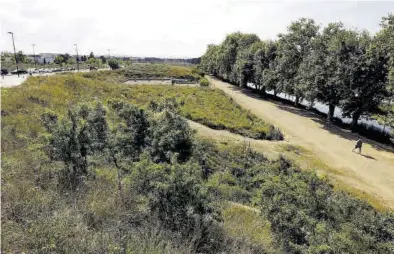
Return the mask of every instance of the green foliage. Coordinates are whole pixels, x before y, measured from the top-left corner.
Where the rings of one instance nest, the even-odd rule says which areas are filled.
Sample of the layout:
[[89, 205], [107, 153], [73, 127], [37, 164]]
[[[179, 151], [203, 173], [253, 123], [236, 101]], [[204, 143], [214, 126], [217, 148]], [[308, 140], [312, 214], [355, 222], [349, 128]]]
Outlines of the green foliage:
[[[195, 139], [185, 121], [176, 111], [183, 115], [197, 107], [206, 114], [200, 114], [214, 123], [220, 119], [225, 123], [241, 121], [249, 116], [219, 91], [207, 89], [154, 86], [127, 87], [84, 78], [78, 75], [29, 78], [21, 87], [2, 90], [2, 252], [34, 252], [113, 253], [119, 252], [196, 253], [263, 253], [282, 249], [291, 253], [393, 253], [394, 218], [392, 213], [379, 212], [362, 201], [348, 195], [334, 190], [328, 179], [320, 178], [313, 172], [301, 171], [284, 158], [271, 161], [251, 149], [246, 142], [242, 146], [222, 148]], [[64, 181], [74, 181], [74, 178], [64, 178], [62, 172], [76, 172], [76, 190], [57, 187]], [[225, 209], [222, 217], [220, 211], [221, 205], [230, 201], [244, 203], [243, 209]], [[152, 98], [156, 99], [157, 109], [150, 111]], [[236, 235], [231, 229], [232, 225], [241, 231]], [[253, 205], [260, 208], [260, 213]], [[157, 100], [161, 96], [163, 101]]]
[[108, 62], [108, 64], [112, 70], [116, 70], [120, 68], [120, 65], [118, 61], [114, 59], [109, 59]]
[[291, 23], [288, 29], [288, 33], [279, 35], [279, 52], [278, 65], [280, 78], [283, 83], [284, 89], [285, 92], [296, 97], [296, 105], [304, 95], [306, 90], [301, 82], [295, 82], [299, 77], [299, 68], [304, 59], [311, 53], [313, 39], [317, 34], [319, 27], [315, 25], [314, 20], [302, 18]]
[[284, 252], [279, 250], [278, 246], [275, 246], [273, 237], [271, 231], [270, 223], [266, 220], [259, 214], [259, 210], [246, 206], [241, 205], [234, 203], [230, 203], [225, 206], [223, 213], [223, 221], [225, 230], [232, 236], [240, 241], [246, 242], [251, 245], [256, 247], [256, 249], [263, 248], [265, 251], [265, 253], [282, 253]]
[[236, 104], [223, 92], [219, 90], [204, 89], [189, 87], [147, 86], [136, 86], [130, 87], [130, 92], [126, 97], [137, 104], [150, 105], [151, 101], [155, 102], [161, 96], [163, 101], [167, 98], [171, 98], [176, 101], [181, 115], [187, 118], [215, 129], [225, 129], [250, 137], [261, 139], [283, 139], [283, 135], [275, 135], [279, 132], [271, 125], [265, 123], [260, 119], [246, 111]]
[[90, 127], [88, 122], [89, 112], [88, 108], [85, 105], [80, 108], [74, 109], [68, 109], [67, 118], [58, 121], [56, 115], [46, 114], [42, 117], [45, 125], [50, 133], [48, 144], [46, 150], [48, 155], [51, 160], [62, 161], [65, 167], [58, 183], [67, 189], [76, 190], [83, 180], [82, 178], [88, 175], [87, 167], [88, 167], [87, 157], [90, 152], [91, 142], [89, 130]]
[[[290, 24], [286, 33], [278, 35], [277, 41], [261, 41], [254, 35], [238, 33], [229, 34], [220, 45], [208, 45], [207, 51], [201, 58], [201, 68], [205, 71], [227, 81], [243, 87], [249, 82], [254, 83], [255, 88], [263, 93], [267, 91], [273, 91], [275, 95], [281, 92], [294, 96], [296, 106], [304, 99], [308, 100], [311, 108], [316, 100], [328, 105], [329, 109], [327, 116], [329, 121], [333, 119], [335, 107], [341, 107], [344, 116], [352, 118], [352, 129], [357, 130], [356, 126], [360, 117], [379, 113], [379, 107], [383, 107], [393, 100], [394, 61], [393, 30], [393, 14], [382, 18], [382, 29], [375, 36], [371, 36], [365, 32], [344, 29], [342, 22], [329, 24], [321, 31], [312, 19], [302, 18]], [[377, 117], [383, 120], [389, 124], [390, 119], [382, 117]]]
[[175, 155], [177, 160], [182, 161], [186, 161], [191, 156], [192, 148], [192, 132], [187, 123], [187, 122], [180, 117], [172, 113], [165, 111], [157, 117], [156, 121], [152, 125], [151, 131], [152, 135], [150, 139], [151, 145], [151, 152], [153, 157], [155, 161], [164, 162], [162, 161], [170, 162]]
[[205, 78], [201, 78], [199, 81], [199, 85], [202, 87], [208, 87], [210, 84], [209, 80]]
[[198, 81], [202, 77], [202, 73], [195, 67], [190, 67], [178, 66], [166, 64], [132, 64], [121, 70], [109, 71], [101, 71], [98, 73], [85, 73], [81, 74], [82, 76], [93, 79], [103, 81], [116, 83], [120, 83], [124, 82], [128, 80], [139, 79], [171, 78], [183, 79], [187, 79], [191, 81]]
[[[80, 101], [88, 101], [95, 97], [105, 100], [107, 98], [116, 97], [126, 99], [136, 104], [146, 108], [153, 102], [162, 102], [167, 99], [175, 99], [179, 112], [182, 116], [213, 128], [218, 129], [224, 129], [250, 137], [261, 139], [281, 139], [283, 138], [279, 131], [255, 116], [244, 110], [234, 102], [220, 90], [203, 89], [190, 87], [150, 86], [146, 85], [142, 86], [124, 86], [113, 84], [108, 84], [89, 79], [85, 79], [79, 75], [68, 75], [48, 77], [33, 77], [28, 79], [25, 84], [16, 90], [10, 89], [3, 89], [3, 102], [2, 100], [3, 111], [7, 114], [14, 114], [14, 118], [4, 118], [4, 122], [10, 121], [13, 122], [19, 117], [23, 117], [22, 125], [18, 125], [18, 128], [24, 128], [30, 132], [37, 131], [41, 128], [34, 119], [40, 118], [44, 107], [56, 108], [64, 112], [68, 104]], [[26, 116], [22, 114], [28, 108], [34, 112]], [[63, 98], [61, 101], [54, 98]], [[98, 72], [88, 74], [94, 75]]]
[[57, 64], [59, 64], [59, 65], [63, 63], [64, 61], [64, 59], [62, 55], [57, 55], [55, 58], [54, 62]]
[[136, 160], [139, 156], [142, 151], [147, 145], [149, 133], [149, 121], [144, 111], [138, 108], [133, 105], [117, 100], [110, 100], [109, 103], [116, 115], [120, 118], [114, 130], [116, 132], [113, 138], [112, 146], [115, 153], [121, 153], [122, 156], [131, 158], [131, 160]]

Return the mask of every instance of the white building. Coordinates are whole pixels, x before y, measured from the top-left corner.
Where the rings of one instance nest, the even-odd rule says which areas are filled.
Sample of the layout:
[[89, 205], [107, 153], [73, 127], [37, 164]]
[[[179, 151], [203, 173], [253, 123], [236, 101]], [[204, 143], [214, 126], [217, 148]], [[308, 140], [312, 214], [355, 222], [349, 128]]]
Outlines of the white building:
[[36, 58], [38, 63], [42, 64], [46, 63], [47, 64], [54, 62], [55, 58], [58, 54], [48, 53], [41, 53], [36, 56]]

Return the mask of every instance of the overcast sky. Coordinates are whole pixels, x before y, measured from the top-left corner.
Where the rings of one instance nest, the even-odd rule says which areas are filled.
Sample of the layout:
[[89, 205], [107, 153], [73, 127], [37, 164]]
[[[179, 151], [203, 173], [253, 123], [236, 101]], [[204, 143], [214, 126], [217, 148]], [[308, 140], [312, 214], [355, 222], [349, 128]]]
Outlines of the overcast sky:
[[255, 33], [262, 39], [275, 38], [277, 34], [285, 31], [290, 22], [302, 17], [312, 18], [319, 24], [323, 25], [335, 21], [341, 21], [348, 27], [368, 30], [373, 33], [379, 30], [379, 24], [382, 16], [394, 11], [394, 1], [379, 2], [375, 1], [270, 1], [256, 0], [94, 0], [0, 0], [0, 50], [12, 51], [12, 40], [7, 31], [13, 31], [17, 50], [22, 50], [26, 53], [32, 53], [32, 44], [36, 43], [36, 53], [44, 52], [73, 53], [73, 44], [77, 43], [81, 54], [88, 54], [91, 50], [97, 55], [108, 54], [107, 49], [111, 49], [111, 55], [153, 56], [162, 57], [198, 57], [203, 54], [208, 44], [221, 42], [226, 34], [237, 31]]

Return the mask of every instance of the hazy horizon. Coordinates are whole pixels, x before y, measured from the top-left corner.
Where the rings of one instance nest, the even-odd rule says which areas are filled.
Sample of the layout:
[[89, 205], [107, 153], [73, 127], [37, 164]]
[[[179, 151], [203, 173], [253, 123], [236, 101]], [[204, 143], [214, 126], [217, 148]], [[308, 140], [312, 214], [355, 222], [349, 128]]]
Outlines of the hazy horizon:
[[381, 18], [394, 10], [394, 2], [356, 1], [317, 1], [311, 2], [289, 1], [236, 1], [214, 0], [190, 1], [172, 0], [168, 1], [150, 0], [129, 2], [117, 0], [109, 2], [72, 0], [66, 1], [33, 0], [29, 1], [15, 0], [1, 0], [0, 18], [0, 51], [12, 51], [12, 41], [8, 31], [14, 32], [16, 49], [32, 55], [32, 43], [36, 44], [35, 49], [36, 53], [64, 53], [75, 54], [74, 43], [78, 44], [79, 53], [86, 55], [92, 51], [97, 55], [108, 55], [107, 49], [111, 49], [111, 55], [143, 57], [189, 58], [200, 57], [206, 49], [207, 45], [220, 43], [228, 33], [239, 31], [246, 33], [255, 33], [262, 39], [275, 39], [277, 34], [285, 31], [289, 23], [302, 17], [313, 18], [317, 24], [324, 25], [330, 22], [341, 21], [349, 28], [365, 29], [372, 33], [378, 31]]

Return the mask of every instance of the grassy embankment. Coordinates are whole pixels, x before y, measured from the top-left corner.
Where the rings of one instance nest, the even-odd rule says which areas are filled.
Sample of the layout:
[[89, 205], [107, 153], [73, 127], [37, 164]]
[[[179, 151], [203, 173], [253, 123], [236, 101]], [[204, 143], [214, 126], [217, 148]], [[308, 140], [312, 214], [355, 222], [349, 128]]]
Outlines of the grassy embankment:
[[[165, 101], [165, 98], [176, 98], [179, 104], [179, 112], [186, 117], [209, 125], [213, 127], [239, 131], [251, 136], [261, 136], [267, 129], [267, 125], [239, 107], [220, 91], [196, 88], [159, 86], [129, 87], [83, 78], [78, 75], [60, 75], [48, 77], [31, 77], [22, 85], [16, 88], [2, 89], [2, 135], [3, 199], [4, 225], [3, 230], [9, 237], [4, 238], [5, 250], [36, 250], [40, 247], [55, 250], [60, 247], [58, 241], [65, 241], [63, 246], [80, 246], [74, 237], [80, 233], [79, 237], [86, 240], [89, 234], [84, 224], [82, 216], [67, 204], [68, 198], [57, 193], [57, 173], [61, 166], [57, 163], [50, 163], [44, 152], [45, 143], [42, 137], [46, 135], [41, 120], [42, 114], [49, 111], [64, 116], [69, 108], [81, 102], [106, 101], [111, 98], [118, 98], [135, 103], [143, 108], [149, 107], [151, 101]], [[113, 171], [99, 168], [94, 171], [97, 179], [89, 184], [91, 188], [98, 188], [77, 202], [86, 202], [86, 206], [81, 204], [83, 208], [101, 218], [110, 219], [121, 213], [121, 208], [113, 210], [117, 202], [116, 191], [111, 190], [115, 176]], [[258, 225], [266, 225], [262, 229], [266, 234], [248, 236], [246, 231], [239, 240], [272, 250], [268, 245], [272, 240], [269, 234], [269, 223], [262, 218], [251, 215]], [[226, 205], [224, 221], [228, 229], [238, 221], [232, 219], [239, 213], [244, 214], [240, 207], [232, 209], [232, 205]], [[165, 250], [144, 238], [131, 238], [131, 242], [145, 241], [144, 249], [160, 252]], [[70, 230], [74, 226], [82, 227], [81, 232]], [[182, 251], [171, 245], [168, 249]], [[73, 232], [74, 236], [67, 236], [67, 231]], [[104, 240], [103, 245], [109, 244]], [[108, 192], [114, 193], [108, 196]]]
[[[151, 197], [137, 191], [145, 185], [140, 177], [147, 177], [148, 183], [159, 181], [152, 188], [157, 191], [171, 191], [165, 186], [183, 186], [182, 182], [162, 182], [161, 177], [166, 175], [169, 165], [151, 162], [142, 157], [140, 162], [130, 162], [131, 171], [126, 173], [124, 185], [130, 188], [119, 192], [116, 182], [117, 177], [112, 165], [100, 157], [90, 163], [88, 177], [84, 180], [85, 186], [80, 193], [62, 192], [58, 190], [59, 182], [58, 173], [62, 171], [61, 162], [48, 160], [45, 150], [45, 137], [52, 133], [46, 133], [40, 120], [43, 113], [49, 110], [65, 118], [68, 107], [84, 102], [101, 101], [105, 104], [108, 99], [114, 98], [132, 102], [143, 108], [152, 108], [152, 101], [162, 104], [168, 101], [157, 97], [176, 98], [180, 113], [192, 119], [193, 112], [198, 106], [200, 116], [205, 112], [205, 121], [212, 121], [215, 125], [238, 110], [239, 114], [229, 117], [235, 121], [248, 114], [220, 92], [198, 88], [178, 88], [154, 86], [148, 87], [128, 87], [100, 82], [78, 76], [57, 76], [30, 79], [20, 87], [2, 90], [2, 145], [3, 191], [3, 251], [33, 251], [55, 252], [65, 250], [116, 252], [125, 247], [140, 253], [149, 252], [155, 253], [188, 252], [197, 248], [194, 241], [187, 238], [180, 238], [176, 231], [172, 240], [168, 238], [169, 232], [145, 222], [150, 220], [155, 223], [155, 213], [149, 213]], [[209, 245], [202, 248], [219, 251], [270, 253], [282, 248], [289, 252], [367, 252], [379, 251], [384, 253], [390, 250], [390, 219], [392, 215], [378, 212], [364, 202], [341, 192], [335, 191], [327, 179], [320, 179], [313, 172], [301, 171], [291, 162], [281, 158], [272, 161], [244, 146], [225, 145], [221, 147], [207, 144], [194, 147], [191, 163], [175, 166], [187, 170], [194, 168], [205, 172], [207, 178], [185, 190], [207, 189], [200, 193], [215, 200], [216, 206], [221, 207], [223, 224], [219, 224], [219, 228], [207, 228], [224, 245]], [[206, 105], [222, 98], [227, 98], [222, 101], [227, 107]], [[283, 152], [303, 154], [301, 150], [283, 147]], [[224, 121], [224, 128], [231, 130], [231, 122]], [[199, 232], [193, 232], [192, 239], [200, 237]], [[181, 204], [189, 201], [177, 196]], [[125, 238], [119, 238], [119, 231]], [[257, 206], [257, 210], [248, 206]], [[377, 228], [370, 231], [372, 225]], [[387, 232], [383, 236], [378, 232]], [[247, 206], [231, 203], [241, 203]]]
[[164, 64], [133, 64], [127, 68], [113, 71], [103, 71], [83, 73], [82, 76], [87, 78], [114, 83], [122, 83], [128, 80], [135, 79], [155, 79], [168, 78], [187, 79], [193, 81], [198, 81], [202, 77], [202, 73], [195, 67], [188, 67], [172, 65]]

